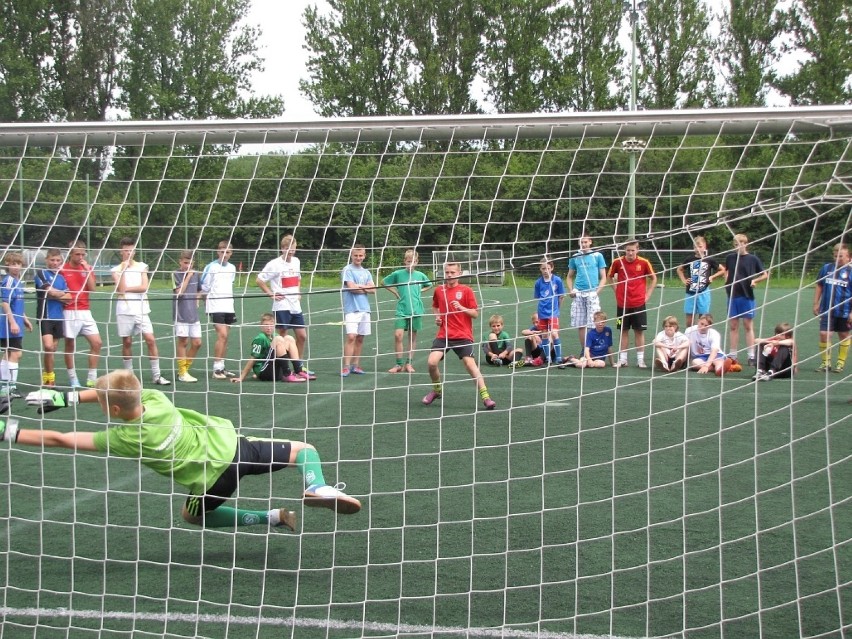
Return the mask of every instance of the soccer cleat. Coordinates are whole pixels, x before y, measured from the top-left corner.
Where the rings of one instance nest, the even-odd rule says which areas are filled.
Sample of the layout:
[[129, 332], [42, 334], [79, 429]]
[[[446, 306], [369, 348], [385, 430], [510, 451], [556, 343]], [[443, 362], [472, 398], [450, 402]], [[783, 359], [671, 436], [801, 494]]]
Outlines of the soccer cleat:
[[279, 511], [279, 522], [271, 527], [277, 528], [282, 527], [287, 528], [292, 531], [296, 530], [297, 517], [294, 511], [287, 510], [286, 508], [281, 508]]
[[427, 395], [423, 397], [422, 402], [424, 405], [428, 405], [432, 404], [435, 400], [440, 398], [442, 394], [432, 389]]
[[312, 372], [306, 369], [304, 369], [296, 375], [306, 381], [312, 381], [317, 379], [317, 376]]
[[637, 368], [642, 369], [646, 369], [648, 368], [647, 364], [643, 361], [639, 361], [637, 364]]
[[92, 379], [88, 379], [86, 382], [86, 387], [91, 388], [95, 388], [96, 384], [96, 381]]
[[765, 373], [765, 371], [758, 369], [755, 375], [751, 378], [753, 382], [754, 381], [758, 381], [760, 377], [762, 377]]
[[166, 379], [162, 376], [157, 377], [153, 379], [153, 384], [155, 385], [166, 386], [171, 385], [171, 381]]
[[361, 368], [356, 366], [356, 367], [351, 368], [351, 372], [352, 374], [363, 375], [365, 374], [365, 371]]
[[187, 372], [182, 374], [178, 376], [178, 381], [186, 383], [195, 383], [199, 380]]
[[514, 362], [510, 365], [513, 368], [520, 368], [525, 366], [526, 362], [522, 359]]
[[833, 370], [834, 373], [843, 373], [844, 369], [844, 362], [837, 362]]
[[13, 400], [16, 399], [20, 399], [23, 397], [18, 391], [16, 387], [10, 387], [7, 392], [6, 395], [9, 399]]
[[305, 383], [307, 380], [302, 376], [291, 373], [291, 374], [282, 378], [282, 381], [289, 383]]
[[303, 502], [305, 506], [314, 507], [321, 507], [330, 509], [342, 514], [353, 514], [358, 512], [361, 508], [361, 503], [356, 499], [347, 495], [343, 491], [345, 488], [345, 484], [340, 483], [334, 486], [324, 485], [317, 485], [311, 486], [305, 490], [304, 495]]
[[341, 371], [340, 376], [344, 378], [349, 376], [350, 374], [350, 370], [348, 367], [344, 367]]
[[486, 410], [492, 410], [496, 407], [496, 403], [493, 399], [489, 398], [487, 398], [482, 401]]
[[815, 372], [823, 373], [832, 371], [831, 370], [831, 365], [829, 362], [825, 362], [815, 369]]

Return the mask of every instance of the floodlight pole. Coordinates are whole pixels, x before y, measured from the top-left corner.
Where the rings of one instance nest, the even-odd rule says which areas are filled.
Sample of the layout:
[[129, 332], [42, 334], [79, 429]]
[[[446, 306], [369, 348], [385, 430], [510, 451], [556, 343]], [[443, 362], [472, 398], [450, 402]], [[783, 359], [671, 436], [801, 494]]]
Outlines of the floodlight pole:
[[[631, 84], [629, 110], [634, 113], [637, 109], [637, 44], [639, 11], [644, 9], [646, 2], [639, 0], [624, 0], [623, 7], [628, 16], [631, 26]], [[628, 236], [633, 240], [636, 236], [636, 152], [640, 151], [641, 147], [628, 149], [629, 157], [628, 213]]]

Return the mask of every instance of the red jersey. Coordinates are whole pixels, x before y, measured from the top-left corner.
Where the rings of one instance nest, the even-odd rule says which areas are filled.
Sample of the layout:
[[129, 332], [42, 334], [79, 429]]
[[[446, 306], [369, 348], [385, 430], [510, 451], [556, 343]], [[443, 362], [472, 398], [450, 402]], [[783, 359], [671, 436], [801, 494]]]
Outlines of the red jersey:
[[432, 306], [443, 320], [442, 324], [438, 327], [437, 339], [473, 341], [473, 320], [466, 312], [451, 310], [450, 302], [457, 301], [464, 307], [468, 309], [477, 309], [478, 307], [475, 295], [472, 289], [459, 283], [456, 287], [449, 288], [445, 285], [438, 285], [433, 294]]
[[59, 272], [66, 281], [68, 291], [72, 296], [71, 301], [65, 306], [65, 310], [90, 310], [89, 296], [89, 292], [86, 286], [86, 281], [91, 271], [91, 267], [85, 266], [74, 266], [69, 263], [65, 263], [61, 268]]
[[637, 256], [635, 260], [631, 262], [622, 256], [612, 262], [608, 276], [616, 281], [615, 288], [616, 305], [620, 309], [642, 307], [646, 302], [646, 293], [647, 287], [646, 278], [654, 274], [653, 267], [647, 259]]

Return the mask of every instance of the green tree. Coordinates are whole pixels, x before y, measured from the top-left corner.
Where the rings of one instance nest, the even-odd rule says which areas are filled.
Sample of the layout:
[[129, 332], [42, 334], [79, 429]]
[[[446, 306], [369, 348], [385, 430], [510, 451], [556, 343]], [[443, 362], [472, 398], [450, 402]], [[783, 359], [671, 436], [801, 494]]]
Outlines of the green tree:
[[764, 106], [766, 102], [766, 93], [773, 81], [775, 76], [772, 66], [778, 61], [780, 53], [775, 43], [784, 30], [786, 21], [783, 13], [778, 10], [776, 0], [729, 0], [729, 5], [724, 8], [716, 59], [728, 89], [727, 102], [730, 106]]
[[50, 70], [44, 63], [52, 53], [51, 0], [8, 0], [0, 4], [0, 100], [0, 122], [27, 121], [41, 121], [48, 118], [54, 110], [48, 99], [47, 90]]
[[807, 56], [798, 70], [777, 80], [775, 86], [796, 105], [820, 105], [848, 103], [852, 100], [852, 4], [847, 0], [796, 0], [789, 13], [793, 49]]

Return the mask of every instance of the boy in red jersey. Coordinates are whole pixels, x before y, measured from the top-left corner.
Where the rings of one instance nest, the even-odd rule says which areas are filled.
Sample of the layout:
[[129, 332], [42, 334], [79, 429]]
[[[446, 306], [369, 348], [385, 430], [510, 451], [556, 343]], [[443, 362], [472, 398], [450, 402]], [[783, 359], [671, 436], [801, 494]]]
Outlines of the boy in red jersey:
[[608, 276], [614, 284], [617, 312], [616, 328], [621, 332], [619, 356], [616, 366], [621, 367], [628, 365], [627, 351], [629, 343], [629, 330], [634, 330], [634, 340], [637, 353], [637, 367], [648, 368], [644, 360], [645, 332], [647, 328], [646, 304], [656, 286], [657, 277], [651, 264], [648, 260], [638, 255], [639, 242], [631, 239], [623, 245], [624, 255], [612, 261]]
[[93, 387], [98, 376], [97, 369], [102, 343], [98, 328], [91, 314], [90, 307], [89, 293], [95, 290], [96, 283], [91, 266], [86, 261], [86, 244], [80, 240], [71, 244], [66, 263], [61, 268], [59, 272], [67, 284], [67, 290], [71, 298], [64, 309], [65, 361], [69, 376], [69, 382], [72, 387], [81, 387], [75, 368], [74, 357], [77, 337], [82, 335], [89, 343], [87, 386]]
[[444, 267], [444, 284], [437, 286], [433, 294], [432, 308], [438, 330], [428, 358], [428, 370], [433, 383], [433, 389], [422, 400], [423, 404], [429, 405], [442, 396], [443, 391], [439, 365], [448, 350], [454, 351], [470, 375], [476, 382], [480, 397], [486, 409], [491, 410], [497, 406], [491, 398], [474, 356], [473, 319], [479, 316], [478, 306], [474, 292], [467, 286], [460, 284], [461, 266], [457, 263], [447, 263]]

